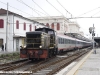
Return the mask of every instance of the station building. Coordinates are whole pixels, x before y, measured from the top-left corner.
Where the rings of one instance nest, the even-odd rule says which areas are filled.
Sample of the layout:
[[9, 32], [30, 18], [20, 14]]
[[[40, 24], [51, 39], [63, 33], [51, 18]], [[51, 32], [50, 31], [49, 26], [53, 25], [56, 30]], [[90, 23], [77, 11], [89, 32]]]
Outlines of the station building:
[[47, 27], [41, 23], [35, 21], [24, 17], [20, 15], [10, 11], [8, 11], [8, 22], [7, 19], [7, 10], [3, 9], [0, 9], [0, 48], [2, 44], [4, 45], [4, 49], [6, 49], [8, 51], [19, 51], [20, 47], [20, 46], [24, 46], [25, 44], [25, 36], [26, 32], [33, 31], [39, 26], [40, 27]]
[[56, 33], [77, 33], [83, 35], [85, 34], [81, 31], [80, 32], [80, 27], [78, 23], [73, 21], [68, 20], [66, 17], [62, 16], [52, 16], [50, 17], [32, 17], [28, 18], [39, 22], [42, 23], [47, 26], [55, 30], [56, 31], [58, 32]]

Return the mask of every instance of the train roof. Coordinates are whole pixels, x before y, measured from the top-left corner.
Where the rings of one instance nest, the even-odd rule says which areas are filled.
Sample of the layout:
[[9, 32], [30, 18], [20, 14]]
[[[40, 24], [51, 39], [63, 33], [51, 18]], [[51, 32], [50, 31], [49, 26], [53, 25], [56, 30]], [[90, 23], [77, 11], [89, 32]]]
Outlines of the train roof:
[[62, 38], [66, 38], [70, 40], [74, 40], [82, 42], [92, 43], [91, 42], [80, 40], [72, 37], [66, 36], [68, 35], [58, 34], [57, 36]]
[[44, 32], [38, 31], [33, 31], [31, 32], [26, 32], [26, 34], [35, 34], [42, 33]]
[[38, 28], [34, 31], [46, 30], [53, 31], [56, 31], [50, 28], [46, 28], [44, 27], [42, 28]]

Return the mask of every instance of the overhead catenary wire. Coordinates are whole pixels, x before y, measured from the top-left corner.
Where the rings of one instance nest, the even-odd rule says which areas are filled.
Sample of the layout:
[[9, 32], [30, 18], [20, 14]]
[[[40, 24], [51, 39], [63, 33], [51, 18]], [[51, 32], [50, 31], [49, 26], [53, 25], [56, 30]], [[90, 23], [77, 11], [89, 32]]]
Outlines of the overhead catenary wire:
[[[35, 4], [47, 14], [47, 16], [51, 18], [51, 19], [55, 19], [53, 18], [42, 8], [33, 0], [32, 0]], [[49, 20], [48, 17], [47, 19]]]
[[[9, 6], [14, 9], [15, 9], [24, 13], [28, 15], [32, 16], [34, 16], [30, 14], [22, 11], [22, 10], [16, 8], [10, 5]], [[0, 2], [1, 3], [7, 5], [7, 4], [1, 1]]]
[[[10, 7], [17, 10], [26, 14], [34, 17], [34, 16], [28, 13], [24, 12], [21, 10], [10, 5], [8, 6]], [[0, 2], [1, 3], [5, 5], [7, 5], [7, 4], [1, 1]], [[37, 11], [38, 11], [38, 10], [37, 9]], [[43, 14], [43, 13], [42, 12], [42, 14]]]
[[61, 4], [58, 0], [57, 1], [63, 8], [64, 9], [71, 15], [72, 18], [72, 14]]
[[78, 17], [66, 18], [69, 19], [75, 19], [86, 18], [100, 18], [100, 16], [96, 17], [95, 17], [89, 16], [91, 17]]
[[42, 8], [33, 0], [32, 0], [39, 8], [43, 10], [46, 14], [50, 16], [46, 11]]
[[[33, 10], [36, 14], [38, 14], [39, 16], [42, 16], [39, 13], [37, 13], [37, 10], [32, 8], [33, 8], [28, 5], [24, 1], [21, 0], [19, 1], [19, 0], [17, 0], [19, 2], [27, 6], [28, 7]], [[38, 11], [39, 12], [39, 11]]]
[[54, 8], [61, 14], [64, 16], [58, 9], [54, 6], [47, 0], [46, 1]]
[[[37, 11], [45, 15], [47, 15], [31, 7], [25, 3], [21, 0], [19, 1], [20, 0], [16, 0], [18, 1], [25, 5], [31, 9], [39, 15], [42, 17], [39, 13], [36, 12]], [[47, 19], [46, 17], [45, 19]], [[48, 18], [48, 20], [49, 20], [49, 19]]]
[[100, 8], [100, 7], [97, 7], [97, 8], [90, 10], [76, 17], [79, 17], [86, 14], [91, 12]]
[[97, 14], [100, 13], [100, 11], [98, 11], [98, 12], [92, 15], [92, 17]]
[[[33, 11], [36, 12], [40, 17], [41, 15], [39, 13], [46, 15], [45, 13], [43, 13], [37, 10], [28, 5], [24, 1], [21, 0], [19, 1], [19, 0], [17, 0], [19, 2], [27, 6], [28, 7], [33, 10]], [[38, 13], [39, 12], [39, 13]]]

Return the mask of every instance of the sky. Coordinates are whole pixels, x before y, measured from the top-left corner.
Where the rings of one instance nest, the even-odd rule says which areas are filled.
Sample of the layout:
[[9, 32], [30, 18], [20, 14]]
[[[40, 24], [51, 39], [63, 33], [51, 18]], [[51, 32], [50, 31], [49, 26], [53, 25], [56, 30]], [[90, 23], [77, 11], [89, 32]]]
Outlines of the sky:
[[[100, 37], [100, 18], [79, 18], [73, 19], [75, 17], [100, 17], [100, 0], [0, 0], [0, 8], [7, 9], [7, 1], [8, 3], [8, 9], [11, 11], [21, 15], [25, 17], [37, 17], [52, 16], [65, 16], [66, 18], [70, 18], [69, 20], [74, 21], [75, 21], [79, 24], [80, 28], [80, 31], [83, 31], [85, 36], [90, 37], [89, 31], [89, 27], [92, 27], [94, 23], [95, 28], [96, 38], [97, 36]], [[72, 18], [71, 17], [71, 16], [72, 13]], [[70, 15], [69, 13], [70, 13], [71, 13]]]

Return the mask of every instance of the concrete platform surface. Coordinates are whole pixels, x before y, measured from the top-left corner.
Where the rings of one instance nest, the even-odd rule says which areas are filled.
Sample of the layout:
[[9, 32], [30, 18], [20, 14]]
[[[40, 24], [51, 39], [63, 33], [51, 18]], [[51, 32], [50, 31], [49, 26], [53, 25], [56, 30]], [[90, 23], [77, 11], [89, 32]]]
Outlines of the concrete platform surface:
[[99, 48], [97, 49], [96, 50], [96, 54], [94, 54], [94, 50], [90, 50], [92, 51], [89, 53], [87, 54], [89, 55], [87, 55], [78, 63], [68, 72], [67, 71], [66, 75], [100, 75], [100, 48]]

